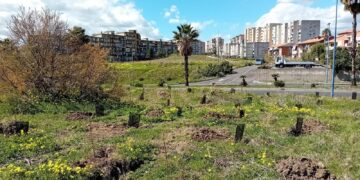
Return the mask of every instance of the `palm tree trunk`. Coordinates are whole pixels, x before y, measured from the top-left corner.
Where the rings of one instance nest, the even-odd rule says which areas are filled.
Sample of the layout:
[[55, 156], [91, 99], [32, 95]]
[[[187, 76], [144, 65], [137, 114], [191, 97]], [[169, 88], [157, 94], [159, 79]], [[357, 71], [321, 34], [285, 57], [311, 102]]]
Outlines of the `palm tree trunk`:
[[185, 76], [185, 86], [189, 86], [189, 69], [188, 65], [189, 67], [188, 62], [188, 56], [186, 55], [184, 56], [184, 60], [185, 64], [184, 62]]
[[353, 34], [352, 41], [353, 39], [352, 46], [352, 54], [351, 52], [352, 60], [352, 86], [356, 86], [357, 85], [356, 78], [356, 61], [355, 63], [356, 59], [357, 42], [356, 38], [357, 36], [357, 14], [355, 13], [353, 13]]

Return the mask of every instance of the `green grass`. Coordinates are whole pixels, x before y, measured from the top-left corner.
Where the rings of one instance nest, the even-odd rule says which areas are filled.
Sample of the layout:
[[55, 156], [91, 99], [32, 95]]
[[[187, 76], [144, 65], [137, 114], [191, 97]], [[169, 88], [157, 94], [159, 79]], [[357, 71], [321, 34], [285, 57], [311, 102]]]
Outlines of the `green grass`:
[[[296, 157], [306, 157], [320, 161], [339, 179], [360, 179], [360, 143], [358, 139], [358, 131], [360, 127], [360, 102], [346, 99], [321, 98], [323, 104], [318, 106], [316, 96], [258, 96], [239, 93], [231, 94], [215, 88], [194, 88], [191, 94], [182, 89], [173, 89], [171, 93], [171, 107], [166, 107], [167, 98], [163, 96], [170, 91], [166, 88], [145, 88], [145, 101], [138, 100], [142, 88], [131, 88], [122, 101], [133, 102], [137, 106], [124, 104], [112, 105], [107, 105], [107, 115], [103, 117], [97, 117], [90, 120], [76, 121], [70, 121], [65, 119], [69, 111], [93, 111], [95, 107], [91, 104], [66, 103], [57, 105], [42, 103], [36, 105], [44, 111], [34, 115], [15, 115], [8, 112], [9, 108], [7, 102], [0, 103], [0, 111], [1, 122], [9, 121], [14, 119], [29, 121], [31, 128], [29, 134], [14, 136], [0, 136], [0, 179], [82, 179], [90, 175], [94, 170], [90, 168], [76, 174], [74, 162], [88, 159], [93, 156], [93, 150], [103, 147], [111, 147], [113, 152], [109, 158], [124, 159], [141, 159], [146, 162], [138, 169], [125, 175], [129, 179], [192, 179], [196, 178], [205, 179], [254, 179], [258, 178], [279, 179], [280, 175], [276, 172], [275, 167], [276, 162], [289, 156]], [[87, 127], [92, 124], [115, 124], [120, 126], [127, 121], [128, 113], [137, 111], [143, 114], [140, 128], [127, 128], [123, 135], [106, 136], [102, 138], [92, 136]], [[303, 115], [306, 120], [318, 120], [330, 127], [327, 131], [296, 137], [291, 136], [287, 133], [294, 125], [298, 112], [293, 107], [299, 102], [303, 104], [305, 111]], [[249, 96], [253, 97], [253, 103], [242, 104], [241, 108], [246, 109], [246, 117], [242, 119], [227, 120], [203, 118], [209, 112], [216, 112], [236, 116], [238, 110], [234, 107], [234, 103]], [[200, 142], [192, 140], [191, 136], [200, 128], [204, 127], [229, 133], [229, 138], [225, 140], [214, 140], [206, 142]], [[244, 141], [235, 144], [233, 138], [238, 123], [246, 123]], [[150, 108], [161, 108], [167, 113], [157, 121], [145, 115]], [[50, 160], [57, 162], [72, 169], [63, 173], [55, 173], [54, 169], [48, 166]], [[226, 167], [222, 167], [214, 163], [224, 158], [230, 164]], [[200, 100], [205, 93], [209, 99], [209, 104], [201, 105]], [[181, 107], [183, 111], [183, 116], [177, 116], [174, 107]], [[25, 159], [32, 160], [32, 165], [25, 164]]]
[[[163, 79], [172, 84], [177, 83], [184, 83], [184, 74], [183, 57], [177, 55], [173, 55], [168, 58], [150, 61], [131, 62], [121, 63], [113, 63], [112, 66], [116, 69], [119, 74], [120, 82], [127, 84], [134, 83], [138, 82], [146, 84], [158, 84], [161, 79]], [[207, 56], [201, 55], [194, 55], [189, 58], [189, 62], [190, 80], [192, 82], [207, 79], [207, 78], [202, 76], [199, 72], [199, 69], [204, 68], [209, 64], [213, 63], [214, 65], [221, 62], [217, 59], [211, 58]], [[232, 59], [228, 61], [230, 61], [234, 66], [236, 68], [245, 66], [253, 61], [249, 60], [237, 59]], [[139, 80], [143, 77], [143, 81]]]

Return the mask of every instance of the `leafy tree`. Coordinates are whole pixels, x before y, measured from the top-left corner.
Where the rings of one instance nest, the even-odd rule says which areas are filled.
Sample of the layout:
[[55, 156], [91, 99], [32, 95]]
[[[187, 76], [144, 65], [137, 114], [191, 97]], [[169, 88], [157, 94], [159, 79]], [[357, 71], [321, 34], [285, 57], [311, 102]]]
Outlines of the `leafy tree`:
[[174, 37], [175, 40], [178, 46], [178, 50], [183, 57], [184, 55], [184, 63], [185, 85], [188, 86], [189, 86], [189, 64], [188, 59], [192, 54], [192, 50], [191, 43], [197, 39], [199, 35], [199, 32], [193, 28], [190, 24], [183, 24], [177, 27], [177, 31], [173, 31]]
[[311, 50], [303, 55], [303, 59], [308, 60], [313, 60], [317, 59], [322, 63], [324, 63], [325, 59], [326, 53], [325, 45], [321, 43], [319, 43], [314, 45], [309, 49]]
[[357, 14], [360, 13], [360, 3], [359, 1], [349, 0], [341, 0], [342, 4], [344, 4], [345, 8], [345, 10], [349, 11], [352, 14], [353, 18], [353, 25], [352, 44], [351, 54], [352, 62], [352, 85], [355, 86], [357, 85], [356, 78], [356, 70], [357, 72], [356, 65], [356, 55], [357, 51], [356, 49], [357, 43], [356, 39], [357, 33]]
[[146, 53], [145, 59], [153, 59], [154, 57], [154, 52], [152, 48], [147, 48]]
[[11, 41], [14, 45], [14, 49], [7, 51], [0, 49], [0, 80], [13, 90], [26, 97], [30, 97], [34, 95], [41, 98], [53, 101], [60, 100], [66, 98], [85, 99], [94, 101], [105, 96], [104, 92], [100, 87], [108, 80], [112, 80], [111, 72], [106, 61], [107, 53], [109, 52], [99, 47], [88, 44], [83, 45], [74, 43], [70, 37], [75, 37], [69, 34], [67, 23], [60, 20], [60, 15], [56, 12], [45, 8], [40, 11], [28, 9], [20, 7], [18, 14], [12, 16], [9, 22], [8, 28], [11, 36]]
[[338, 47], [336, 51], [336, 60], [335, 71], [338, 72], [342, 70], [345, 71], [350, 71], [351, 69], [351, 62], [350, 60], [351, 56], [349, 52], [346, 48]]
[[89, 42], [89, 38], [88, 37], [85, 33], [86, 30], [81, 27], [75, 26], [73, 28], [68, 30], [67, 39], [68, 42], [75, 43], [75, 45], [83, 45]]

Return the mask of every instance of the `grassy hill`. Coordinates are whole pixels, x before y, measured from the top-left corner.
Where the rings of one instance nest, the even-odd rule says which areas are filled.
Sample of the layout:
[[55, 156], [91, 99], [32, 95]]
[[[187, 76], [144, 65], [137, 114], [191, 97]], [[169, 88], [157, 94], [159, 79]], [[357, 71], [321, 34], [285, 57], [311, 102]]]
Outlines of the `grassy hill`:
[[[184, 83], [184, 75], [183, 57], [176, 55], [171, 56], [163, 59], [148, 61], [133, 62], [119, 63], [113, 63], [112, 66], [118, 71], [121, 83], [127, 84], [139, 82], [147, 84], [157, 84], [162, 78], [170, 83]], [[200, 74], [198, 69], [204, 68], [210, 64], [218, 64], [221, 62], [217, 59], [202, 55], [195, 55], [190, 57], [189, 61], [190, 77], [190, 82], [207, 79]], [[236, 68], [246, 66], [254, 61], [249, 60], [237, 59], [229, 60], [232, 65]]]
[[[10, 112], [14, 107], [4, 102], [0, 103], [0, 118], [2, 123], [17, 119], [31, 122], [28, 134], [24, 133], [10, 136], [0, 136], [0, 179], [85, 179], [89, 177], [117, 175], [118, 169], [126, 173], [125, 178], [132, 179], [254, 179], [258, 178], [279, 179], [283, 176], [277, 170], [287, 167], [281, 165], [282, 160], [289, 157], [298, 158], [308, 158], [317, 163], [316, 168], [326, 167], [327, 171], [339, 179], [358, 179], [360, 175], [360, 166], [358, 132], [360, 128], [360, 102], [341, 99], [319, 98], [311, 96], [260, 96], [238, 93], [230, 93], [225, 89], [199, 88], [193, 89], [190, 93], [183, 89], [172, 89], [171, 96], [168, 89], [155, 88], [145, 89], [144, 100], [139, 100], [142, 89], [133, 88], [124, 98], [124, 102], [134, 103], [105, 103], [106, 115], [101, 117], [72, 114], [70, 112], [93, 112], [95, 107], [91, 104], [65, 103], [57, 104], [38, 103], [33, 107], [42, 111], [34, 114], [14, 114]], [[295, 136], [290, 133], [292, 127], [294, 127], [298, 116], [304, 117], [303, 135]], [[136, 128], [127, 126], [128, 116], [132, 112], [139, 112], [141, 116], [140, 126]], [[233, 142], [237, 124], [246, 124], [244, 138], [238, 143]], [[239, 109], [245, 110], [245, 117], [239, 118]], [[200, 103], [203, 95], [207, 95], [205, 104]], [[170, 99], [170, 106], [167, 106], [167, 99]]]

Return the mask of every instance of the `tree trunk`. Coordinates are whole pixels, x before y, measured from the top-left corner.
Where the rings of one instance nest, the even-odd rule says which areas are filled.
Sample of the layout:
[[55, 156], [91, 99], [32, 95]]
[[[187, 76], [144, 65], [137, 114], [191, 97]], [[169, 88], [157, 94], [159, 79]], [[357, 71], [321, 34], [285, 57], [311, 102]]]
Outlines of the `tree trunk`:
[[185, 86], [189, 86], [189, 70], [188, 57], [186, 54], [184, 57], [185, 64], [184, 62], [185, 76]]
[[356, 65], [356, 58], [357, 42], [356, 38], [357, 36], [357, 14], [355, 13], [353, 13], [353, 34], [352, 41], [353, 39], [352, 46], [352, 54], [351, 52], [352, 60], [352, 86], [356, 86], [357, 85], [356, 78], [356, 70], [357, 72]]

